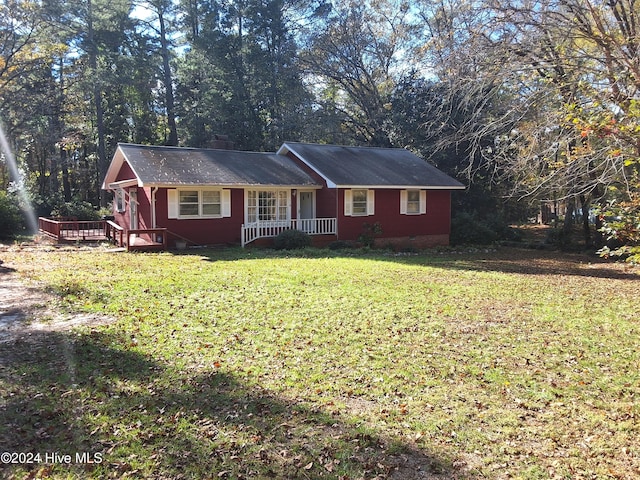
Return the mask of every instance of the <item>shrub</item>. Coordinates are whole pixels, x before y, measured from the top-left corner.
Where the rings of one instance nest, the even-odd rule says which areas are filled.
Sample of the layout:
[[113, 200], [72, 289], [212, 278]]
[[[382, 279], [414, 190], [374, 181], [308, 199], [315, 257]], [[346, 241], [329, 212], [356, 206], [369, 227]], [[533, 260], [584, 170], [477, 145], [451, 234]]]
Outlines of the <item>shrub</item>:
[[311, 237], [306, 233], [302, 231], [294, 229], [285, 230], [278, 235], [274, 240], [274, 247], [279, 250], [288, 250], [304, 248], [311, 245]]
[[632, 263], [640, 263], [640, 193], [632, 192], [630, 200], [622, 202], [611, 202], [606, 209], [600, 209], [598, 213], [601, 217], [603, 225], [600, 231], [606, 235], [607, 245], [598, 251], [601, 256], [606, 258], [611, 257], [618, 257]]
[[61, 203], [51, 212], [51, 216], [56, 217], [75, 218], [78, 220], [90, 221], [95, 220], [100, 220], [101, 216], [99, 211], [92, 205], [90, 203], [77, 200], [73, 200], [73, 201]]
[[23, 215], [18, 205], [18, 200], [15, 195], [11, 195], [4, 191], [0, 191], [0, 238], [10, 238], [21, 233], [23, 233], [26, 227], [24, 221]]
[[359, 235], [358, 240], [363, 246], [368, 247], [373, 247], [375, 242], [375, 238], [383, 233], [382, 226], [379, 222], [372, 224], [365, 222], [363, 225], [363, 229], [361, 234]]
[[451, 233], [450, 240], [452, 245], [487, 245], [502, 239], [511, 239], [504, 237], [513, 235], [512, 231], [506, 224], [498, 218], [482, 219], [476, 213], [462, 212], [451, 219]]

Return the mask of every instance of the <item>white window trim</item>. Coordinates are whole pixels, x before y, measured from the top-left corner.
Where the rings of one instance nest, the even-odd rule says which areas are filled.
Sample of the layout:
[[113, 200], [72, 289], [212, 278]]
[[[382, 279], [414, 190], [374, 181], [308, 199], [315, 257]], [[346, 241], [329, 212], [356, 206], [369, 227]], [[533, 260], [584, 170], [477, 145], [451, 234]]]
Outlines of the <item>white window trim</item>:
[[[173, 219], [213, 219], [231, 217], [231, 190], [227, 189], [211, 188], [182, 188], [178, 189], [167, 189], [168, 213], [168, 218]], [[198, 191], [198, 215], [180, 215], [180, 204], [179, 200], [180, 196], [180, 191]], [[203, 192], [215, 191], [220, 192], [220, 198], [221, 210], [220, 214], [210, 215], [203, 215]]]
[[[348, 189], [344, 191], [344, 216], [371, 216], [375, 214], [375, 190], [362, 188], [360, 189]], [[361, 190], [366, 191], [367, 200], [366, 213], [353, 213], [353, 190]]]
[[126, 202], [125, 191], [119, 187], [115, 189], [114, 196], [114, 201], [115, 209], [117, 213], [122, 213], [126, 211]]
[[419, 212], [408, 212], [408, 191], [419, 191], [416, 189], [408, 189], [406, 190], [401, 190], [400, 195], [400, 213], [403, 215], [421, 215], [426, 214], [427, 210], [427, 199], [426, 190], [419, 190], [420, 194], [419, 201]]

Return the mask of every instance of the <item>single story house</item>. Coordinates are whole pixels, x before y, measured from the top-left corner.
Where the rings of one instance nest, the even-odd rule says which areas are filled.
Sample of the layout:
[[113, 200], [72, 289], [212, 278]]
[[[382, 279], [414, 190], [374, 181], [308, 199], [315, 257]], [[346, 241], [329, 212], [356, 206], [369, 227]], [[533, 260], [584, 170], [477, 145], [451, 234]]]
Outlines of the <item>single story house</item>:
[[106, 174], [102, 188], [114, 192], [113, 213], [116, 223], [126, 230], [166, 229], [170, 242], [181, 239], [197, 245], [246, 244], [275, 237], [284, 230], [294, 228], [310, 233], [316, 245], [327, 244], [336, 240], [357, 241], [369, 226], [377, 224], [383, 232], [376, 237], [378, 244], [420, 248], [449, 244], [452, 190], [464, 189], [463, 185], [405, 149], [355, 147], [286, 142], [275, 154], [227, 150], [119, 144]]

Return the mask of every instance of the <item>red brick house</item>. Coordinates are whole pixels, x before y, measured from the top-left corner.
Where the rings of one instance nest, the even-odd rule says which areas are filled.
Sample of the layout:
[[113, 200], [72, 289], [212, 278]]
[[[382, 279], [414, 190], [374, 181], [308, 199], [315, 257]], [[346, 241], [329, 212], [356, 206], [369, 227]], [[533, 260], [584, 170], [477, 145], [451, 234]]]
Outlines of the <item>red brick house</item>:
[[449, 244], [451, 191], [464, 189], [463, 185], [405, 149], [351, 147], [287, 142], [275, 154], [224, 150], [118, 144], [102, 187], [114, 193], [113, 214], [117, 223], [126, 230], [166, 228], [170, 242], [181, 239], [197, 245], [244, 244], [276, 237], [281, 231], [292, 228], [307, 231], [318, 246], [337, 240], [356, 241], [368, 225], [378, 224], [383, 230], [376, 240], [379, 245], [413, 246], [417, 248]]

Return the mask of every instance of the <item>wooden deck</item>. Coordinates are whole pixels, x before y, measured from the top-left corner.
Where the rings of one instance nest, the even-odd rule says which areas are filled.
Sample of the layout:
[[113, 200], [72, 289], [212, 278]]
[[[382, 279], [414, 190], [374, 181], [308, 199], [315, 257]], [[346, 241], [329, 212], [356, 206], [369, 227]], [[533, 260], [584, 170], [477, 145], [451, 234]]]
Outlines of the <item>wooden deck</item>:
[[164, 228], [157, 228], [155, 229], [144, 229], [128, 230], [126, 233], [126, 242], [127, 250], [149, 251], [156, 250], [167, 250], [167, 230]]
[[108, 220], [92, 221], [80, 221], [72, 219], [51, 219], [39, 217], [39, 232], [55, 239], [61, 243], [84, 242], [110, 242], [119, 247], [125, 247], [129, 251], [167, 250], [167, 230], [163, 228], [126, 230], [112, 221]]

